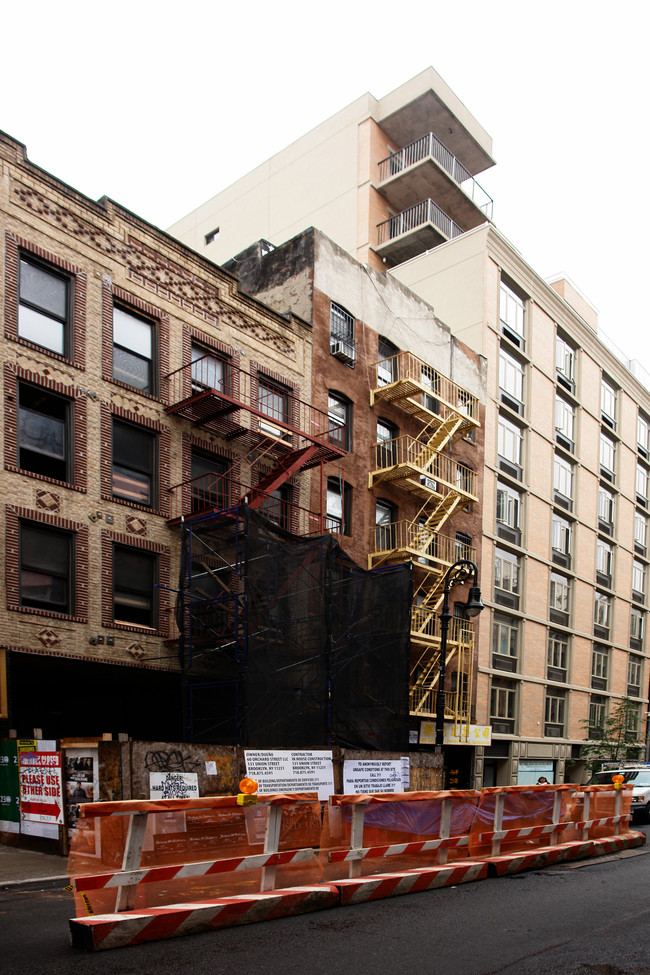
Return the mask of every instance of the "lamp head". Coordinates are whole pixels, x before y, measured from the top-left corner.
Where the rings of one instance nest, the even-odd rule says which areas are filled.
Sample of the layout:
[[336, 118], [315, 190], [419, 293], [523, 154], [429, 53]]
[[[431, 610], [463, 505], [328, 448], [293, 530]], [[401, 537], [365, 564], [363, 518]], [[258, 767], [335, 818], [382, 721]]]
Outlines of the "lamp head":
[[481, 592], [479, 586], [470, 587], [468, 598], [464, 608], [465, 613], [469, 618], [473, 618], [479, 615], [484, 608], [481, 597]]

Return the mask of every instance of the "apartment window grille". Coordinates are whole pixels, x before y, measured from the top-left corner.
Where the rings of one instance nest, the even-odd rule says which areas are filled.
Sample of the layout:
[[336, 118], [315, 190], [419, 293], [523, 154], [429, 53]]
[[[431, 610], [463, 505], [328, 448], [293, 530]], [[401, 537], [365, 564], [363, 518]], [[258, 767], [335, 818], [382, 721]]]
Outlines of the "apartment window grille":
[[607, 690], [609, 675], [609, 658], [610, 656], [608, 648], [599, 645], [595, 645], [592, 651], [591, 684], [592, 688], [599, 690]]
[[525, 344], [525, 302], [502, 280], [500, 287], [499, 313], [502, 333], [516, 345], [523, 349]]
[[516, 358], [508, 353], [505, 349], [501, 349], [499, 356], [499, 386], [501, 402], [522, 416], [524, 412], [524, 367]]
[[603, 378], [601, 382], [601, 421], [612, 429], [616, 429], [616, 409], [617, 391], [607, 379]]
[[643, 513], [636, 511], [634, 521], [634, 543], [636, 552], [644, 556], [647, 554], [647, 543], [648, 525], [647, 518]]
[[572, 392], [575, 392], [575, 367], [576, 353], [574, 348], [559, 335], [556, 338], [556, 378], [564, 387]]
[[19, 533], [20, 573], [19, 582], [21, 606], [56, 613], [70, 615], [74, 614], [73, 595], [73, 572], [74, 538], [72, 533], [34, 522], [21, 521]]
[[550, 631], [548, 636], [547, 655], [547, 678], [554, 681], [566, 682], [568, 670], [569, 640], [568, 635], [560, 631]]
[[556, 441], [564, 448], [572, 452], [574, 451], [575, 443], [575, 435], [574, 431], [575, 421], [575, 411], [573, 405], [569, 403], [562, 397], [556, 395], [555, 408], [555, 433]]
[[113, 426], [112, 493], [114, 497], [140, 505], [154, 507], [156, 499], [155, 467], [156, 457], [156, 435], [146, 429], [114, 419]]
[[71, 420], [71, 401], [39, 387], [24, 383], [18, 383], [17, 431], [18, 465], [22, 470], [68, 483], [72, 481]]
[[513, 672], [517, 670], [519, 638], [519, 621], [506, 615], [494, 612], [492, 631], [492, 666], [496, 669]]
[[71, 311], [71, 283], [70, 278], [41, 263], [21, 257], [19, 265], [19, 288], [18, 335], [27, 341], [63, 356], [69, 356]]
[[601, 433], [600, 438], [600, 472], [601, 476], [611, 482], [615, 482], [615, 443], [606, 435]]
[[330, 308], [330, 353], [348, 365], [353, 367], [356, 357], [355, 334], [355, 319], [346, 309], [331, 301]]
[[156, 628], [157, 618], [156, 591], [157, 558], [154, 554], [126, 546], [115, 544], [113, 548], [113, 622], [152, 628]]
[[545, 720], [544, 735], [547, 737], [563, 737], [565, 733], [566, 699], [566, 691], [559, 689], [549, 687], [546, 691], [545, 704]]
[[346, 451], [350, 450], [351, 436], [351, 418], [352, 410], [350, 401], [339, 393], [329, 390], [328, 399], [329, 439], [330, 443]]
[[113, 378], [142, 392], [154, 393], [154, 350], [155, 328], [152, 322], [119, 305], [113, 305]]
[[493, 732], [503, 734], [514, 734], [516, 730], [517, 702], [517, 682], [506, 678], [493, 677], [491, 682], [490, 705], [490, 722]]
[[574, 467], [568, 460], [556, 454], [554, 458], [553, 476], [554, 496], [555, 502], [570, 511], [573, 509], [574, 487]]
[[641, 695], [643, 668], [643, 658], [630, 654], [628, 658], [627, 677], [627, 696], [637, 697]]

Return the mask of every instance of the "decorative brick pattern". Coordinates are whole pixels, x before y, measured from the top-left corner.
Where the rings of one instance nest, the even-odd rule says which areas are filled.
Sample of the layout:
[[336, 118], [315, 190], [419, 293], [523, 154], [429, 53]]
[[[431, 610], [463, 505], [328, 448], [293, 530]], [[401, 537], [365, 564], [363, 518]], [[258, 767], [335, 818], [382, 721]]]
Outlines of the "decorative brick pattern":
[[60, 511], [61, 507], [61, 500], [60, 496], [43, 489], [38, 489], [35, 494], [35, 501], [36, 507], [51, 513], [56, 513]]
[[47, 627], [37, 633], [37, 636], [40, 641], [46, 648], [50, 648], [58, 646], [60, 643], [59, 637], [53, 628]]
[[127, 515], [125, 524], [127, 533], [139, 536], [146, 536], [147, 532], [147, 521], [143, 518], [135, 516]]

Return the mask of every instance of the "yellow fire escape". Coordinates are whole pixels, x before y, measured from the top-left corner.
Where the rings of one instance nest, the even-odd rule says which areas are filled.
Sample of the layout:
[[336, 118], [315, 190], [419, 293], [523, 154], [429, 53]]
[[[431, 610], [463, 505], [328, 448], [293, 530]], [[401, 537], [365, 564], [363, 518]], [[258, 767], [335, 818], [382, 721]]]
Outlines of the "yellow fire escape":
[[[447, 570], [458, 559], [476, 559], [473, 549], [441, 533], [456, 511], [477, 500], [475, 472], [443, 452], [478, 426], [478, 400], [414, 354], [403, 352], [377, 363], [376, 387], [371, 390], [371, 404], [391, 403], [422, 425], [417, 436], [400, 436], [374, 445], [368, 487], [389, 483], [409, 493], [421, 502], [416, 519], [377, 525], [370, 548], [369, 567], [411, 560], [414, 570], [415, 585], [411, 621], [411, 649], [410, 710], [412, 715], [434, 717], [440, 663], [441, 639], [438, 612], [443, 599], [444, 580]], [[457, 674], [451, 691], [446, 693], [445, 715], [456, 723], [469, 723], [474, 654], [474, 631], [470, 620], [452, 618], [447, 643], [447, 673]]]

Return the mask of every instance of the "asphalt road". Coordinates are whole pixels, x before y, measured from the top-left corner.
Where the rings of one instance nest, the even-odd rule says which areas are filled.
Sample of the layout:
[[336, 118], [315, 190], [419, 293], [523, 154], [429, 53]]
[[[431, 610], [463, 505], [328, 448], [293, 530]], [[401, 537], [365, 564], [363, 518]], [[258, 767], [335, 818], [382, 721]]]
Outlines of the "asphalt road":
[[88, 954], [69, 947], [67, 920], [72, 911], [72, 895], [59, 891], [0, 893], [0, 970], [7, 975], [113, 975], [187, 975], [248, 975], [304, 975], [352, 972], [356, 975], [503, 975], [650, 975], [650, 846], [615, 856], [449, 888], [135, 947]]

